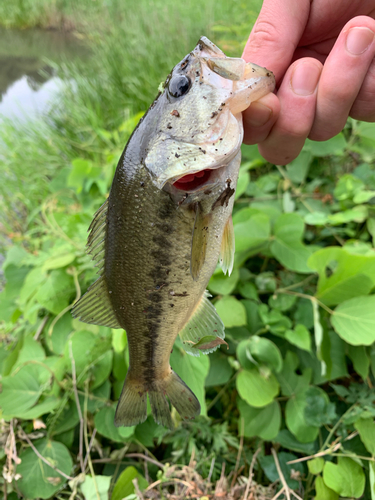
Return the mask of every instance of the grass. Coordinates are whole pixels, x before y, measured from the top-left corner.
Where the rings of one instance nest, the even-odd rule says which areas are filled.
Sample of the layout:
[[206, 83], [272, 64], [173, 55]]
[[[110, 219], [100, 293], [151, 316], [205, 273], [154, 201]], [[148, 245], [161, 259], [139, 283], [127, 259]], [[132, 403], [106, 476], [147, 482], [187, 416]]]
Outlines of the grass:
[[3, 143], [0, 147], [0, 156], [3, 166], [0, 187], [0, 203], [5, 216], [4, 224], [8, 232], [24, 232], [33, 219], [33, 214], [47, 194], [50, 180], [78, 156], [103, 162], [107, 143], [103, 138], [103, 131], [115, 131], [129, 116], [147, 109], [155, 97], [159, 83], [163, 81], [173, 66], [189, 52], [203, 34], [208, 36], [231, 55], [240, 55], [242, 46], [260, 6], [259, 0], [245, 6], [239, 2], [232, 2], [209, 0], [205, 2], [176, 2], [172, 0], [138, 0], [136, 10], [131, 0], [94, 1], [50, 0], [19, 0], [18, 2], [0, 2], [0, 21], [7, 27], [31, 27], [36, 26], [62, 28], [61, 19], [71, 18], [94, 55], [87, 60], [76, 60], [70, 63], [58, 63], [57, 70], [66, 83], [59, 99], [46, 117], [25, 124], [6, 122], [0, 125], [0, 133]]

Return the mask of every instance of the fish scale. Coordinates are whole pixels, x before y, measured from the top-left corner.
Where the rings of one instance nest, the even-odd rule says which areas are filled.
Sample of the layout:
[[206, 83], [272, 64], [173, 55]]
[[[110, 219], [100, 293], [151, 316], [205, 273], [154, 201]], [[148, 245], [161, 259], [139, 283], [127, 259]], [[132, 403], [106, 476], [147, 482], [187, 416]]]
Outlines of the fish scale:
[[164, 84], [164, 88], [134, 131], [119, 161], [108, 199], [97, 213], [90, 227], [88, 249], [99, 268], [99, 278], [73, 308], [72, 314], [85, 322], [125, 329], [128, 338], [129, 367], [116, 412], [115, 424], [129, 426], [143, 422], [147, 417], [147, 394], [155, 421], [172, 428], [173, 423], [166, 395], [183, 419], [192, 419], [200, 412], [200, 405], [195, 395], [170, 367], [169, 359], [176, 337], [180, 335], [184, 349], [191, 355], [208, 354], [224, 343], [224, 326], [213, 305], [209, 302], [206, 287], [219, 259], [225, 273], [233, 268], [234, 236], [231, 215], [240, 164], [240, 146], [243, 134], [241, 112], [249, 103], [273, 89], [275, 79], [268, 71], [253, 65], [246, 65], [242, 60], [228, 58], [204, 36], [194, 50], [175, 67]]

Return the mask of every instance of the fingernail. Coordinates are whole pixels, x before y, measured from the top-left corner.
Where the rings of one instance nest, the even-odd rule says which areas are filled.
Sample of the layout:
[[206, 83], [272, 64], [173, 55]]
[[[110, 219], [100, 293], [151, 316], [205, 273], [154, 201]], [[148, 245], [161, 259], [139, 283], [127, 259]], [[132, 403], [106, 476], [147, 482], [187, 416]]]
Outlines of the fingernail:
[[252, 102], [246, 116], [246, 124], [250, 126], [259, 127], [265, 125], [270, 118], [272, 114], [272, 109], [258, 102]]
[[346, 48], [348, 52], [354, 55], [359, 55], [365, 52], [374, 40], [374, 32], [366, 27], [354, 27], [349, 30], [347, 35], [346, 42]]
[[315, 90], [317, 86], [321, 72], [321, 68], [316, 65], [316, 64], [308, 62], [297, 64], [294, 70], [291, 77], [291, 87], [295, 94], [303, 96], [307, 96], [312, 94]]

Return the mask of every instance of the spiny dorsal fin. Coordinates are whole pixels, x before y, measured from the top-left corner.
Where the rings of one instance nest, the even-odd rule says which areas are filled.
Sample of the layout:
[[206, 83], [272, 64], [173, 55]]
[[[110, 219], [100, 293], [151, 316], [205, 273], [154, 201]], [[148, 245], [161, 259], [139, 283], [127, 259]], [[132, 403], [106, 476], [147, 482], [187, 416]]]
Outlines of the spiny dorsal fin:
[[108, 199], [96, 213], [92, 222], [89, 228], [89, 233], [87, 245], [87, 253], [92, 255], [97, 267], [99, 267], [98, 273], [100, 277], [94, 284], [89, 287], [87, 291], [75, 305], [72, 310], [73, 317], [78, 318], [84, 322], [114, 328], [121, 328], [115, 315], [112, 305], [110, 301], [108, 288], [103, 274], [105, 253], [105, 244], [108, 204]]
[[190, 268], [192, 277], [196, 281], [198, 278], [206, 257], [206, 252], [209, 226], [211, 218], [211, 214], [205, 215], [199, 203], [196, 203], [196, 215], [193, 232], [191, 254], [191, 264]]
[[216, 350], [222, 342], [218, 341], [216, 345], [207, 349], [195, 348], [193, 346], [201, 341], [205, 337], [216, 337], [219, 339], [224, 339], [225, 335], [225, 327], [214, 306], [207, 298], [211, 296], [207, 290], [201, 298], [189, 320], [180, 332], [179, 334], [186, 352], [195, 356], [199, 356], [199, 353], [207, 354]]
[[234, 262], [235, 244], [235, 240], [232, 216], [230, 215], [224, 229], [223, 238], [222, 237], [220, 256], [220, 264], [225, 275], [228, 271], [228, 275], [230, 275], [233, 269]]

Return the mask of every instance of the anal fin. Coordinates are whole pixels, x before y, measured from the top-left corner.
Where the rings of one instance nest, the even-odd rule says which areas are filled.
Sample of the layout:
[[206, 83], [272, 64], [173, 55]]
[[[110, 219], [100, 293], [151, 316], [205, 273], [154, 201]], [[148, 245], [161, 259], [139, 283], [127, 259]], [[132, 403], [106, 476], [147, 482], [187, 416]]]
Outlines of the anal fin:
[[[223, 342], [225, 335], [225, 327], [214, 306], [207, 298], [211, 295], [206, 291], [201, 298], [190, 318], [179, 334], [185, 351], [189, 354], [196, 356], [200, 356], [200, 353], [207, 354], [216, 350]], [[212, 338], [211, 347], [206, 349], [199, 347], [195, 348], [194, 345], [199, 343], [203, 339], [208, 337], [213, 337], [217, 339], [216, 343]]]
[[220, 257], [220, 264], [225, 275], [228, 271], [228, 275], [230, 275], [233, 269], [234, 262], [235, 244], [235, 240], [232, 216], [230, 215], [224, 229], [223, 236], [221, 244]]

